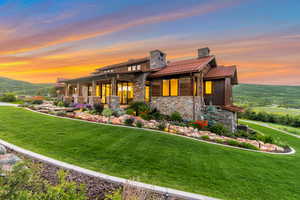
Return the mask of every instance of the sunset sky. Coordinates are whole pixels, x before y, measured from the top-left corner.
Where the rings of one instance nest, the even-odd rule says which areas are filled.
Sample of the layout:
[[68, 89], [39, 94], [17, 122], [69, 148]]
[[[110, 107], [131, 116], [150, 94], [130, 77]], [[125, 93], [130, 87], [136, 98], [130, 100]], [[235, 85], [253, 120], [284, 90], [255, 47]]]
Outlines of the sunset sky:
[[152, 0], [112, 0], [108, 1], [94, 0], [61, 0], [57, 1], [37, 0], [0, 0], [0, 77], [5, 77], [37, 83], [55, 82], [57, 77], [73, 78], [88, 75], [96, 68], [130, 59], [148, 56], [148, 52], [155, 49], [159, 49], [166, 52], [168, 60], [176, 60], [196, 56], [196, 49], [208, 46], [216, 57], [219, 65], [238, 65], [239, 83], [275, 84], [286, 85], [300, 85], [300, 0]]

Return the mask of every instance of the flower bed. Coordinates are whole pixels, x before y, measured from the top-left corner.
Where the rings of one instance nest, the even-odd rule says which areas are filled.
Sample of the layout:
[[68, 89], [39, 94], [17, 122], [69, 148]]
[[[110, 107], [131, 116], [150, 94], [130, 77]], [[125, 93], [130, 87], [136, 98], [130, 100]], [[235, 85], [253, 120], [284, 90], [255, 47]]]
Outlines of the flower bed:
[[244, 148], [249, 149], [258, 150], [268, 152], [276, 152], [281, 153], [290, 151], [289, 147], [285, 148], [278, 145], [265, 142], [262, 141], [239, 137], [232, 137], [215, 134], [210, 131], [204, 130], [200, 130], [195, 127], [199, 126], [202, 127], [206, 125], [206, 122], [196, 122], [193, 127], [189, 126], [185, 126], [175, 125], [170, 122], [166, 121], [149, 120], [145, 120], [138, 116], [123, 114], [119, 117], [113, 116], [107, 116], [92, 114], [88, 112], [80, 110], [76, 110], [76, 111], [72, 108], [67, 108], [55, 106], [50, 103], [46, 103], [41, 105], [31, 106], [29, 108], [40, 112], [50, 114], [72, 118], [101, 123], [107, 123], [117, 125], [125, 125], [134, 127], [151, 129], [163, 131], [174, 134], [176, 134], [216, 143]]

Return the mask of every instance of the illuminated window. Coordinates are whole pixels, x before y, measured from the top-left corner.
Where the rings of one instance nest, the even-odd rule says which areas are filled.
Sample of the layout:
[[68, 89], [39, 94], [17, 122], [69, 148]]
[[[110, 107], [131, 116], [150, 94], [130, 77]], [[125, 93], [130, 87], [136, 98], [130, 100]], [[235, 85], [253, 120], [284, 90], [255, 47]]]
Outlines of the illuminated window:
[[96, 96], [100, 96], [100, 86], [98, 85], [96, 85]]
[[141, 65], [137, 65], [137, 70], [141, 70]]
[[133, 65], [132, 67], [132, 71], [135, 71], [136, 69], [136, 65]]
[[169, 96], [170, 94], [170, 81], [168, 80], [163, 80], [163, 96]]
[[145, 101], [148, 102], [150, 101], [150, 86], [146, 86], [145, 89]]
[[205, 94], [212, 94], [212, 81], [206, 81], [205, 84]]
[[163, 96], [178, 96], [178, 90], [179, 86], [178, 79], [172, 79], [170, 80], [163, 80]]
[[193, 92], [194, 96], [197, 96], [197, 89], [198, 91], [197, 84], [197, 78], [195, 78], [193, 82]]
[[170, 82], [170, 94], [171, 92], [170, 96], [178, 96], [178, 79], [171, 79]]
[[128, 71], [132, 71], [132, 67], [130, 65], [128, 68]]

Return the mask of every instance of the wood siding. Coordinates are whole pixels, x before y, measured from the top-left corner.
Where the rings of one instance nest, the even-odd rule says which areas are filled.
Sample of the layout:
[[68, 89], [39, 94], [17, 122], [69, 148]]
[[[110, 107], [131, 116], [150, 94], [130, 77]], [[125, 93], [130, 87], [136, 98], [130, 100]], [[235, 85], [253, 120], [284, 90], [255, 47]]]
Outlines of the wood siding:
[[[223, 79], [219, 79], [221, 80], [212, 80], [212, 94], [210, 95], [204, 94], [204, 98], [205, 102], [206, 105], [210, 105], [210, 101], [213, 105], [225, 105], [225, 80]], [[204, 86], [205, 87], [205, 83]], [[205, 88], [204, 89], [205, 92]]]
[[193, 94], [193, 88], [192, 79], [190, 78], [180, 78], [179, 81], [179, 95], [182, 96], [192, 96]]

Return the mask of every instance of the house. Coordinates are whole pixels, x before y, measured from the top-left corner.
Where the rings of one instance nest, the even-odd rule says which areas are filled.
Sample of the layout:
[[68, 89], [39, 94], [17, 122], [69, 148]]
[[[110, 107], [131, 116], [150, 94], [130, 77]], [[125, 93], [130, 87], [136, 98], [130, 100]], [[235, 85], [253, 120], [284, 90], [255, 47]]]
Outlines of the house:
[[64, 101], [70, 102], [95, 104], [100, 103], [106, 104], [113, 109], [117, 108], [121, 105], [126, 105], [133, 101], [144, 101], [157, 108], [162, 114], [170, 114], [175, 111], [180, 112], [185, 119], [200, 119], [204, 112], [207, 105], [215, 105], [219, 110], [222, 120], [221, 122], [227, 126], [233, 131], [236, 129], [236, 113], [242, 109], [233, 105], [232, 98], [232, 86], [238, 84], [236, 66], [218, 66], [215, 56], [211, 55], [209, 48], [200, 48], [195, 58], [171, 62], [167, 61], [165, 53], [159, 50], [151, 51], [149, 57], [135, 59], [131, 59], [125, 62], [107, 66], [97, 69], [88, 76], [72, 79], [67, 79], [59, 80], [57, 84], [57, 93], [61, 95]]

